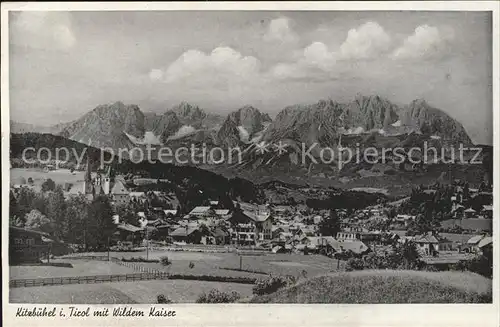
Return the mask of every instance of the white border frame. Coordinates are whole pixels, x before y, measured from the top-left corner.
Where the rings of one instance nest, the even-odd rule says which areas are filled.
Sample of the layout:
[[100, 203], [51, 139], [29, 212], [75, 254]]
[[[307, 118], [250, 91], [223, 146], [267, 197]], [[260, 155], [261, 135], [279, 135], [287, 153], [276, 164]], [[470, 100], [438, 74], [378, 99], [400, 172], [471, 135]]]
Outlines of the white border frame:
[[[175, 318], [100, 318], [72, 319], [44, 318], [15, 318], [15, 311], [20, 305], [9, 304], [8, 267], [8, 246], [2, 246], [3, 300], [3, 320], [7, 325], [26, 326], [52, 326], [56, 325], [87, 326], [115, 325], [124, 326], [156, 325], [201, 326], [213, 325], [220, 326], [274, 326], [278, 325], [299, 326], [451, 326], [481, 326], [500, 326], [500, 286], [498, 282], [500, 253], [498, 236], [499, 232], [500, 176], [498, 171], [500, 158], [498, 151], [494, 151], [494, 218], [493, 222], [494, 254], [493, 304], [478, 305], [470, 304], [423, 305], [418, 304], [376, 305], [211, 305], [174, 304], [170, 307], [178, 312]], [[436, 11], [492, 11], [493, 21], [493, 115], [494, 127], [493, 144], [496, 149], [500, 144], [499, 85], [499, 17], [500, 1], [471, 1], [455, 2], [451, 1], [413, 2], [354, 2], [182, 2], [163, 3], [133, 2], [127, 3], [111, 2], [79, 3], [69, 2], [49, 3], [37, 2], [1, 3], [1, 10], [1, 109], [2, 179], [2, 203], [9, 203], [9, 144], [10, 126], [9, 122], [8, 27], [8, 11], [16, 10], [51, 11], [69, 10], [75, 11], [184, 10], [270, 10], [275, 11], [308, 10], [388, 11], [393, 10], [413, 11], [417, 10]], [[8, 243], [8, 207], [2, 205], [2, 240]], [[133, 305], [137, 308], [149, 309], [151, 305]], [[115, 307], [112, 305], [102, 305], [101, 307]], [[57, 307], [70, 307], [67, 305], [58, 305]], [[86, 307], [90, 305], [80, 305], [77, 307]]]

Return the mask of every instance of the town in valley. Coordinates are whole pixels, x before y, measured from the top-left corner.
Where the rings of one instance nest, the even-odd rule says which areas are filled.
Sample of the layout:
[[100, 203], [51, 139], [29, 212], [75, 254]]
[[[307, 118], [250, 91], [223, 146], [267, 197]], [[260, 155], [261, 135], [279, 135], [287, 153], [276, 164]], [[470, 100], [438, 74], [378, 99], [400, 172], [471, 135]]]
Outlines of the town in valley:
[[[132, 304], [155, 304], [149, 316], [174, 317], [169, 305], [179, 303], [493, 303], [493, 226], [495, 222], [493, 164], [492, 13], [485, 11], [198, 11], [20, 11], [9, 11], [9, 151], [9, 183], [8, 239], [9, 303], [70, 304], [121, 304], [112, 311], [95, 314], [128, 317], [137, 314]], [[74, 306], [73, 315], [93, 315]]]

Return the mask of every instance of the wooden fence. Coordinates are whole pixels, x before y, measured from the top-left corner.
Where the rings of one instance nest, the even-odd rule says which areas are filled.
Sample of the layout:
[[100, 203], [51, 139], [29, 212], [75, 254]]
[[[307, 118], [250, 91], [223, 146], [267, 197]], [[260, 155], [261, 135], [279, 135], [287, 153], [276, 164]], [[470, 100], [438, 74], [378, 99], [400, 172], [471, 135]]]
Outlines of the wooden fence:
[[163, 274], [166, 272], [164, 271], [153, 268], [147, 267], [145, 267], [134, 262], [129, 262], [123, 261], [117, 258], [111, 257], [111, 261], [123, 266], [125, 266], [144, 273], [153, 274]]
[[93, 256], [91, 255], [68, 255], [64, 256], [58, 257], [58, 259], [78, 260], [91, 260], [104, 261], [108, 261], [108, 256], [106, 255]]
[[[81, 276], [45, 278], [25, 279], [9, 280], [9, 288], [44, 286], [50, 286], [76, 284], [89, 284], [109, 282], [137, 281], [175, 279], [194, 280], [213, 281], [239, 283], [254, 284], [256, 280], [255, 278], [237, 277], [200, 276], [192, 275], [172, 275], [168, 272], [149, 267], [145, 267], [134, 262], [125, 262], [115, 257], [110, 257], [109, 260], [117, 264], [131, 268], [140, 272], [133, 274], [109, 275]], [[80, 259], [104, 261], [108, 261], [108, 256], [75, 256], [70, 259]]]
[[137, 281], [152, 280], [160, 280], [169, 278], [169, 274], [166, 272], [161, 272], [157, 273], [142, 273], [119, 275], [104, 275], [86, 276], [64, 277], [47, 278], [27, 279], [18, 279], [9, 281], [9, 287], [13, 288], [20, 287], [50, 286], [58, 285], [81, 284], [89, 284], [109, 282]]
[[[59, 285], [76, 284], [86, 284], [108, 282], [134, 281], [163, 279], [168, 279], [169, 273], [153, 268], [141, 266], [133, 262], [124, 262], [115, 257], [110, 257], [109, 260], [117, 264], [131, 268], [140, 272], [133, 274], [109, 275], [81, 276], [69, 277], [40, 278], [30, 279], [18, 279], [9, 281], [9, 287], [22, 287], [45, 286]], [[108, 261], [108, 256], [75, 256], [70, 259], [94, 260], [101, 261]]]

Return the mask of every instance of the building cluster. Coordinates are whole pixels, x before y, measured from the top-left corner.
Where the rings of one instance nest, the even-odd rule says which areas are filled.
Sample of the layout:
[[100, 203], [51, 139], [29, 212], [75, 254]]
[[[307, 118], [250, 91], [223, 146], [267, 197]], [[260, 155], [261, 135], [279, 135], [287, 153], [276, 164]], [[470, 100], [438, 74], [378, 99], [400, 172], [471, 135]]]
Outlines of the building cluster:
[[[415, 218], [414, 215], [400, 214], [391, 219], [391, 225], [387, 228], [375, 227], [367, 223], [375, 220], [388, 221], [388, 212], [382, 204], [361, 210], [349, 211], [344, 209], [328, 210], [313, 210], [301, 204], [289, 205], [261, 205], [236, 201], [228, 204], [213, 200], [194, 208], [186, 214], [177, 209], [171, 209], [179, 204], [169, 202], [170, 195], [157, 191], [146, 192], [128, 191], [125, 179], [119, 176], [112, 178], [109, 170], [92, 175], [88, 162], [84, 181], [64, 191], [66, 196], [83, 194], [89, 201], [100, 195], [109, 196], [114, 205], [146, 202], [151, 192], [158, 198], [163, 197], [168, 205], [135, 212], [137, 225], [128, 224], [126, 219], [117, 215], [113, 217], [116, 228], [115, 239], [119, 247], [135, 247], [154, 241], [172, 244], [196, 244], [259, 248], [274, 252], [287, 252], [320, 253], [330, 255], [346, 253], [361, 255], [370, 251], [380, 251], [396, 243], [414, 242], [423, 256], [435, 257], [447, 251], [478, 253], [491, 246], [492, 242], [491, 233], [479, 233], [456, 239], [449, 235], [434, 233], [406, 237], [406, 229]], [[475, 219], [491, 220], [493, 211], [492, 202], [483, 205], [480, 211], [464, 206], [471, 199], [478, 197], [492, 198], [491, 189], [472, 189], [455, 182], [452, 192], [448, 192], [452, 206], [453, 219], [460, 221]], [[46, 234], [14, 228], [11, 232], [11, 244], [15, 251], [33, 247], [35, 253], [43, 250], [49, 240]], [[324, 220], [329, 219], [334, 212], [339, 221], [339, 231], [334, 235], [322, 235], [320, 228]], [[432, 195], [439, 191], [430, 187], [422, 192]]]
[[[247, 247], [267, 249], [274, 252], [319, 252], [327, 249], [331, 252], [352, 251], [359, 254], [369, 251], [369, 246], [364, 243], [376, 240], [379, 232], [371, 232], [359, 230], [346, 226], [335, 236], [321, 236], [318, 226], [331, 213], [327, 210], [322, 210], [312, 213], [300, 210], [297, 206], [273, 205], [260, 205], [242, 202], [234, 202], [232, 208], [225, 208], [217, 201], [210, 201], [210, 205], [194, 207], [189, 213], [182, 216], [178, 214], [176, 210], [163, 210], [162, 218], [149, 221], [142, 211], [137, 214], [141, 216], [141, 226], [137, 227], [119, 222], [120, 217], [115, 217], [118, 228], [126, 231], [129, 240], [143, 240], [146, 231], [155, 230], [158, 240], [168, 240], [175, 244], [229, 245], [243, 248]], [[344, 210], [339, 210], [339, 214], [345, 214]]]

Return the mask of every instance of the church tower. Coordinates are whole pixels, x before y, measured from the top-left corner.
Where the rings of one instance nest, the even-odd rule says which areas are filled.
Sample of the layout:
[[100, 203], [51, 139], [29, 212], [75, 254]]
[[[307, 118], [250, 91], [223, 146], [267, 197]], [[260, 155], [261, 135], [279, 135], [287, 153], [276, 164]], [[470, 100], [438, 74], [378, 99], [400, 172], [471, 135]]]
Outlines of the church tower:
[[91, 175], [91, 171], [89, 159], [87, 156], [87, 164], [85, 173], [84, 178], [83, 189], [84, 187], [84, 193], [87, 198], [87, 199], [92, 200], [95, 194], [94, 186], [93, 183]]
[[103, 189], [104, 194], [108, 195], [110, 192], [110, 187], [111, 179], [110, 175], [111, 171], [111, 167], [107, 167], [106, 171], [102, 177], [102, 183], [101, 181], [102, 187], [102, 191]]

